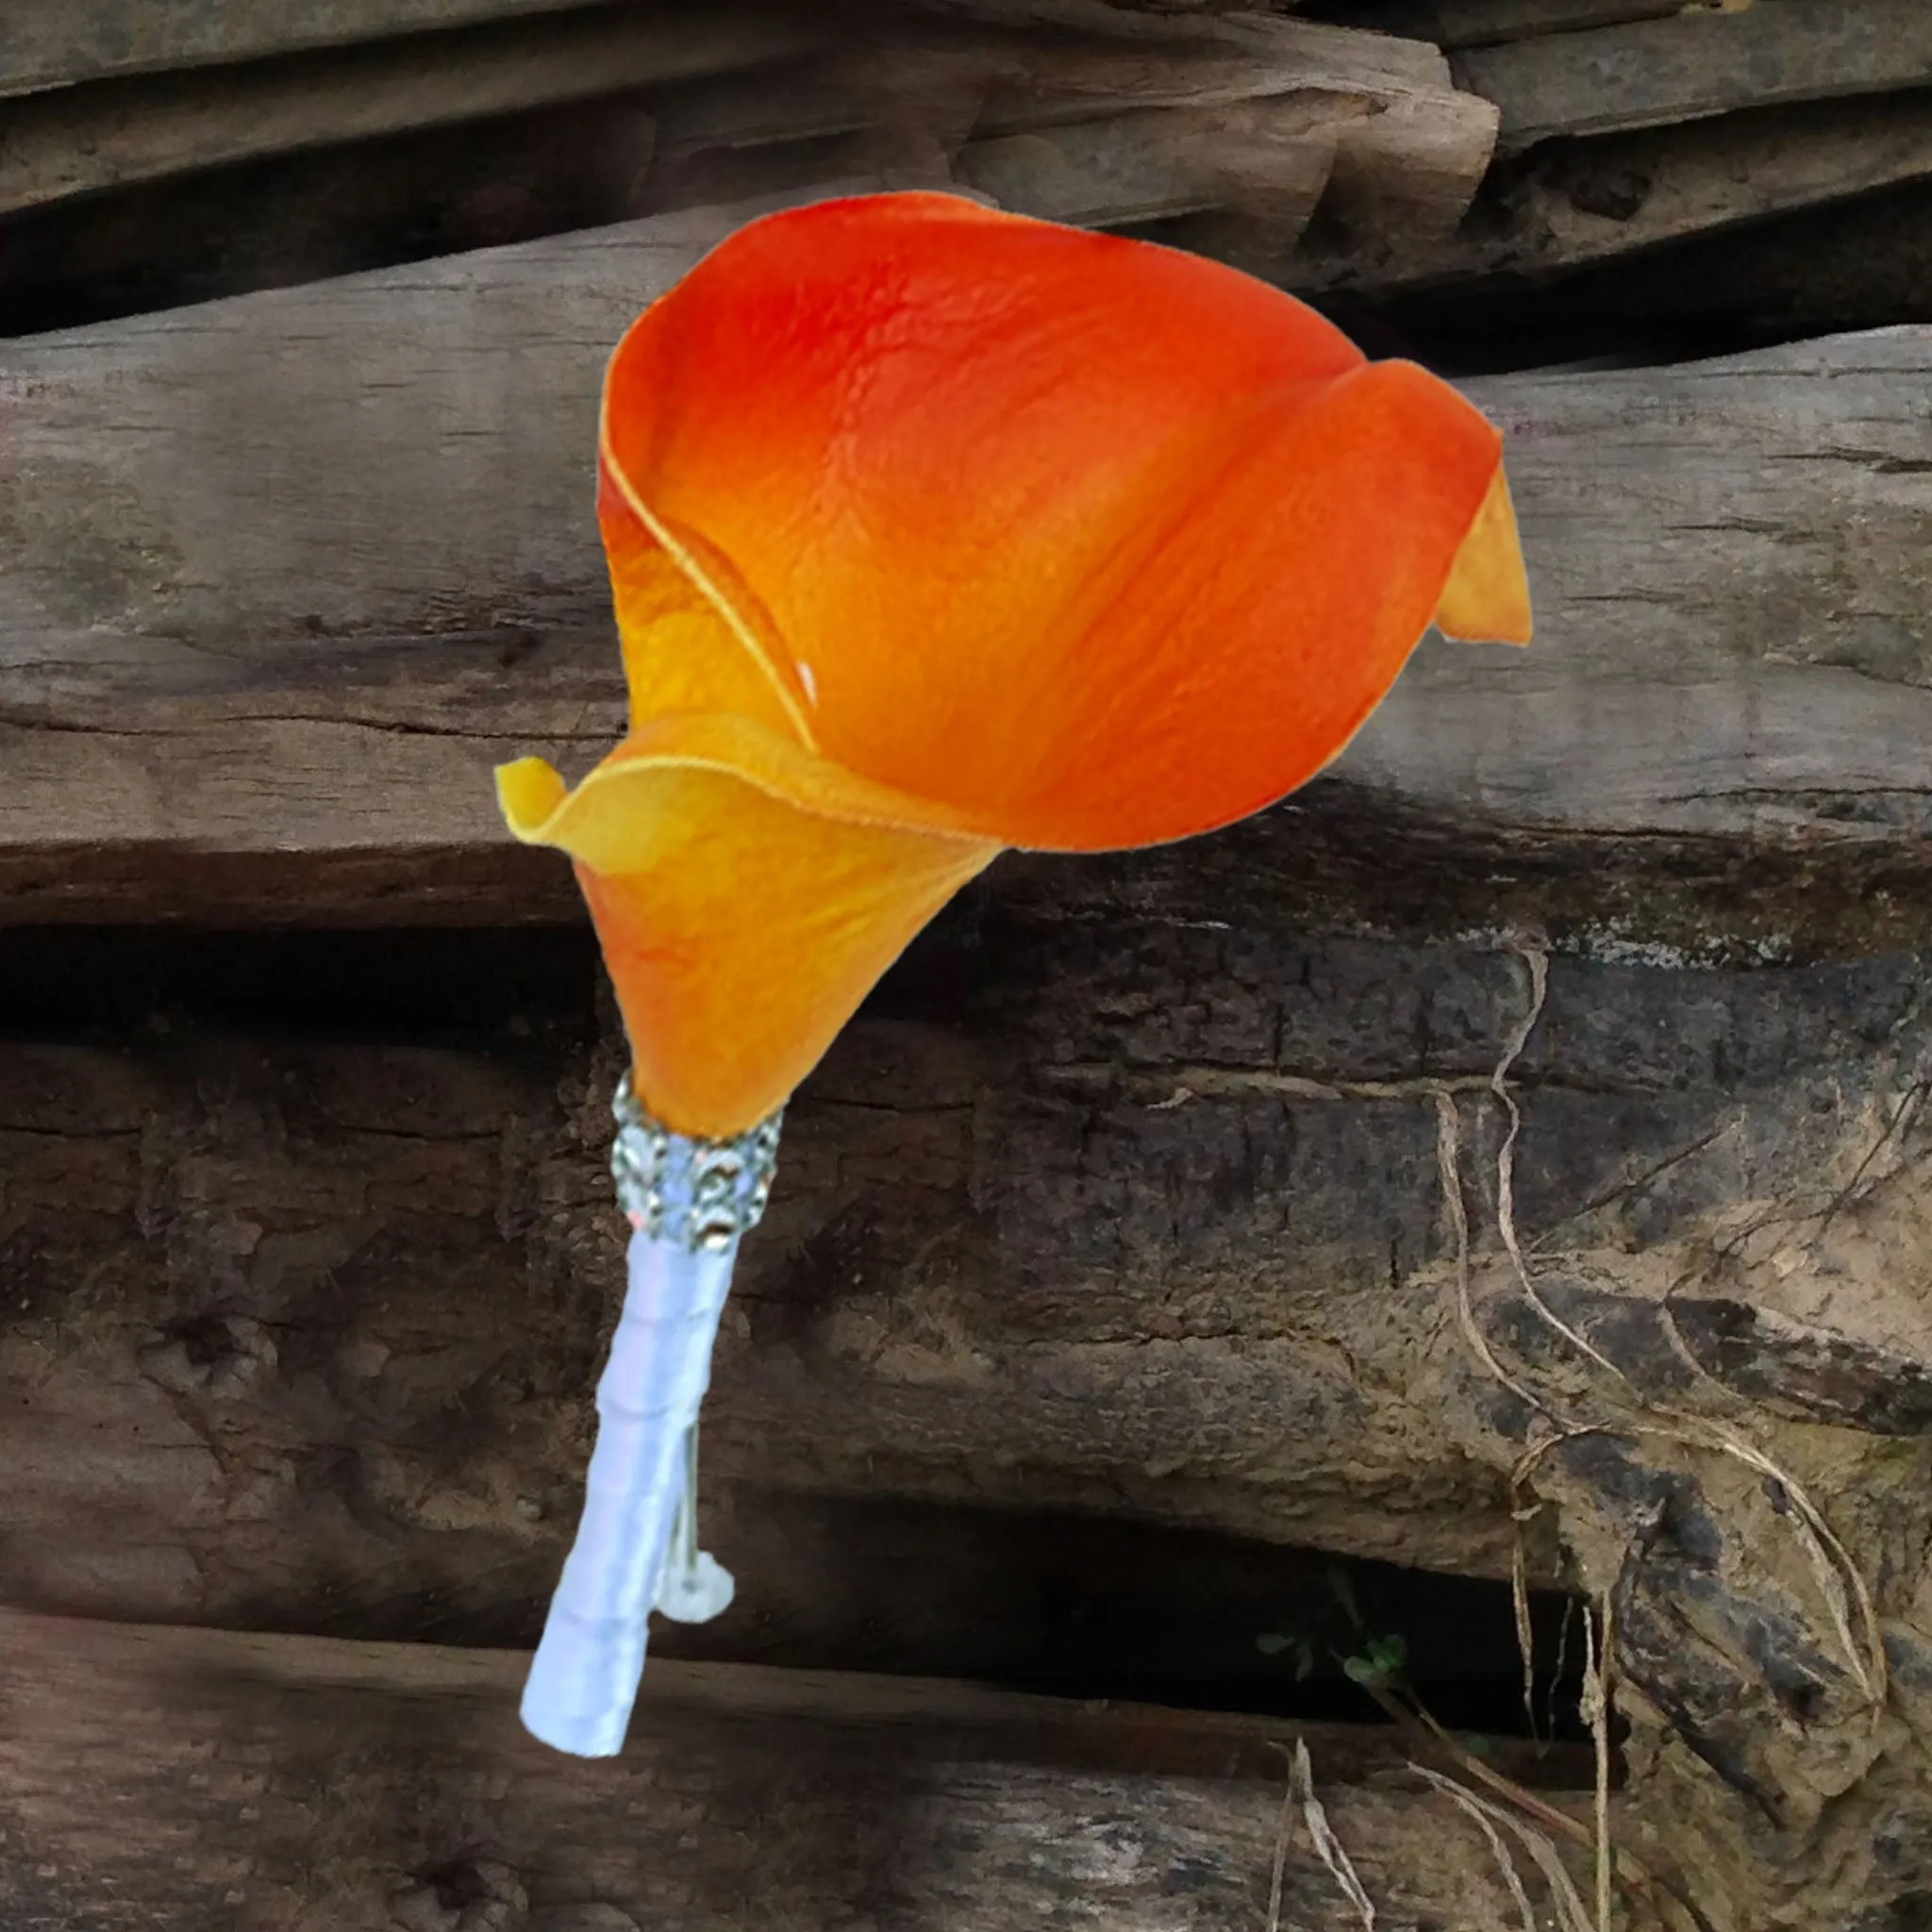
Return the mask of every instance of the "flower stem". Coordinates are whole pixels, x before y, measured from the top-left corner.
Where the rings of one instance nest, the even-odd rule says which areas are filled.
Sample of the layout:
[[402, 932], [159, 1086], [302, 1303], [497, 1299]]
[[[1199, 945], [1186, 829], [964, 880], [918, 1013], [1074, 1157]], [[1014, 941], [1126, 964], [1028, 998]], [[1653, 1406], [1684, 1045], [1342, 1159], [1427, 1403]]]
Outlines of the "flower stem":
[[[644, 1663], [649, 1612], [661, 1593], [676, 1603], [675, 1581], [709, 1563], [695, 1548], [693, 1434], [738, 1244], [698, 1249], [639, 1230], [630, 1239], [627, 1295], [595, 1399], [600, 1421], [575, 1542], [564, 1565], [522, 1701], [522, 1720], [532, 1734], [558, 1749], [580, 1757], [610, 1757], [621, 1749]], [[681, 1528], [684, 1562], [671, 1564], [674, 1525]]]

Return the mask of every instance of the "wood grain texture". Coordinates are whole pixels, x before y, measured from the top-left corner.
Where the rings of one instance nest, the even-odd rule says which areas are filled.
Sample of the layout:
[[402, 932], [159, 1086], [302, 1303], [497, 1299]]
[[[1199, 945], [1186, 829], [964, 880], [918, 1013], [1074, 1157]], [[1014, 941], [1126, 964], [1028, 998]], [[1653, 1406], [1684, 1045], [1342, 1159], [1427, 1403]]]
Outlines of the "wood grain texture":
[[1422, 0], [1434, 29], [1426, 37], [1448, 48], [1522, 39], [1672, 15], [1684, 11], [1684, 0]]
[[[1511, 962], [1486, 950], [1307, 938], [1304, 909], [1275, 897], [1268, 852], [1232, 840], [1190, 866], [1005, 868], [896, 976], [808, 1088], [789, 1124], [781, 1188], [735, 1291], [707, 1412], [707, 1477], [781, 1491], [1098, 1510], [1475, 1574], [1507, 1574], [1512, 1534], [1495, 1472], [1509, 1451], [1485, 1421], [1465, 1441], [1444, 1418], [1488, 1403], [1443, 1327], [1444, 1224], [1433, 1096], [1480, 1089], [1523, 997]], [[427, 956], [505, 977], [496, 1017], [435, 1047], [408, 1043], [415, 1027], [349, 1018], [275, 1029], [203, 1017], [183, 975], [149, 1000], [129, 941], [75, 986], [92, 1022], [131, 997], [126, 1024], [63, 1041], [42, 991], [8, 984], [21, 1039], [1, 1058], [0, 1245], [13, 1295], [5, 1311], [6, 1595], [88, 1614], [294, 1620], [317, 1605], [331, 1629], [398, 1629], [418, 1604], [475, 1629], [542, 1598], [576, 1499], [599, 1339], [623, 1276], [606, 1162], [617, 1051], [587, 1020], [592, 960], [575, 949], [575, 1007], [527, 986], [528, 974], [457, 935]], [[1557, 962], [1556, 1006], [1525, 1065], [1523, 1227], [1606, 1283], [1646, 1278], [1634, 1254], [1677, 1242], [1688, 1258], [1742, 1196], [1774, 1206], [1804, 1194], [1913, 1083], [1920, 960], [1770, 972]], [[1812, 1419], [1894, 1437], [1924, 1427], [1932, 1329], [1793, 1296], [1804, 1276], [1738, 1287], [1737, 1299], [1799, 1324], [1787, 1339], [1707, 1315], [1720, 1376]], [[372, 982], [339, 945], [235, 943], [232, 988]], [[1851, 1324], [1838, 1381], [1806, 1367], [1817, 1324]], [[1472, 1188], [1484, 1183], [1474, 1099], [1467, 1100]], [[1557, 1561], [1548, 1522], [1531, 1547], [1540, 1575]], [[1450, 1391], [1415, 1394], [1441, 1354]], [[16, 941], [13, 959], [80, 956]], [[1646, 1370], [1676, 1371], [1655, 1335]]]
[[1685, 10], [1685, 0], [1359, 0], [1328, 15], [1356, 25], [1422, 39], [1448, 50], [1486, 45], [1667, 16]]
[[1501, 144], [1514, 150], [1555, 136], [1592, 134], [1657, 125], [1784, 102], [1925, 86], [1932, 78], [1932, 16], [1915, 0], [1759, 0], [1746, 8], [1683, 8], [1661, 19], [1536, 37], [1459, 52], [1453, 62], [1458, 82], [1497, 104], [1502, 113]]
[[884, 126], [916, 127], [956, 162], [956, 177], [1023, 212], [1091, 225], [1126, 225], [1209, 208], [1236, 207], [1265, 225], [1277, 246], [1290, 246], [1334, 173], [1357, 220], [1380, 234], [1420, 236], [1460, 220], [1493, 152], [1497, 115], [1492, 104], [1452, 87], [1446, 63], [1432, 46], [1394, 38], [1262, 16], [1233, 15], [1158, 51], [1099, 37], [906, 31], [842, 46], [824, 59], [685, 90], [663, 104], [665, 164], [697, 153], [761, 148]]
[[[590, 502], [591, 432], [603, 358], [630, 318], [742, 216], [714, 209], [7, 344], [0, 361], [0, 747], [9, 777], [0, 815], [10, 918], [138, 907], [144, 876], [180, 912], [205, 862], [210, 904], [251, 867], [345, 867], [370, 917], [408, 913], [415, 887], [457, 875], [471, 917], [557, 915], [569, 902], [495, 824], [489, 767], [512, 753], [539, 752], [580, 772], [619, 735], [622, 695]], [[1539, 643], [1527, 653], [1428, 644], [1338, 769], [1342, 780], [1391, 805], [1541, 837], [1733, 839], [1790, 848], [1823, 836], [1912, 855], [1932, 826], [1924, 772], [1932, 736], [1932, 486], [1926, 468], [1932, 334], [1907, 327], [1681, 368], [1485, 381], [1471, 391], [1504, 429], [1538, 604]]]
[[1297, 99], [1285, 102], [1263, 100], [1208, 108], [1157, 110], [974, 142], [964, 146], [954, 163], [955, 177], [1006, 208], [1082, 226], [1131, 223], [1225, 208], [1263, 220], [1288, 246], [1308, 222], [1328, 185], [1341, 138], [1354, 115], [1346, 106], [1316, 107]]
[[1342, 290], [1381, 292], [1544, 276], [1932, 175], [1932, 104], [1922, 92], [1774, 108], [1543, 147], [1495, 182], [1470, 221], [1431, 245], [1425, 237], [1395, 246], [1368, 235], [1318, 255], [1295, 255], [1272, 244], [1257, 265], [1299, 293], [1317, 294]]
[[[1279, 1784], [1162, 1773], [1160, 1738], [1188, 1735], [1194, 1719], [1165, 1712], [1103, 1714], [952, 1687], [670, 1666], [651, 1674], [623, 1758], [591, 1765], [551, 1754], [520, 1732], [513, 1709], [525, 1658], [511, 1655], [58, 1623], [1, 1614], [1, 1897], [13, 1922], [64, 1932], [111, 1924], [296, 1932], [612, 1932], [674, 1922], [695, 1932], [818, 1928], [831, 1922], [998, 1932], [1104, 1919], [1124, 1928], [1209, 1927], [1265, 1913], [1280, 1807]], [[1477, 1830], [1415, 1781], [1338, 1786], [1320, 1732], [1309, 1739], [1319, 1794], [1364, 1881], [1396, 1921], [1470, 1932], [1500, 1923], [1508, 1899]], [[1283, 1923], [1324, 1932], [1360, 1924], [1301, 1832], [1288, 1848]], [[1195, 1734], [1210, 1740], [1229, 1721], [1206, 1719]]]
[[[253, 49], [258, 55], [304, 46], [302, 58], [208, 67], [192, 75], [58, 92], [0, 113], [0, 208], [21, 208], [197, 167], [515, 108], [591, 91], [645, 84], [774, 55], [792, 56], [791, 66], [738, 93], [715, 94], [681, 108], [684, 140], [715, 143], [808, 138], [917, 118], [949, 149], [967, 132], [922, 93], [922, 82], [942, 73], [970, 120], [974, 88], [1004, 78], [1038, 109], [1058, 91], [1070, 112], [1118, 114], [1158, 107], [1230, 108], [1244, 100], [1293, 91], [1356, 100], [1358, 112], [1399, 104], [1403, 122], [1447, 120], [1450, 129], [1434, 134], [1438, 163], [1453, 149], [1465, 207], [1493, 143], [1497, 112], [1486, 101], [1457, 93], [1435, 48], [1381, 35], [1259, 16], [1197, 24], [1151, 62], [1090, 33], [1084, 44], [1017, 34], [996, 37], [847, 22], [837, 55], [821, 63], [797, 58], [830, 34], [778, 16], [739, 21], [692, 9], [549, 8], [541, 20], [494, 22], [504, 8], [446, 6], [450, 23], [493, 22], [458, 34], [401, 35], [415, 20], [406, 6], [387, 27], [354, 33], [348, 21]], [[1392, 142], [1383, 161], [1372, 129], [1357, 135], [1362, 166], [1397, 170], [1417, 160], [1415, 136]], [[1130, 193], [1108, 220], [1136, 220], [1139, 196]], [[332, 34], [365, 44], [327, 51]], [[996, 111], [989, 137], [1013, 131]], [[171, 63], [127, 53], [134, 66]]]
[[520, 16], [571, 11], [581, 0], [310, 0], [297, 8], [238, 4], [238, 0], [10, 0], [0, 26], [0, 97], [157, 70], [246, 61], [414, 32], [471, 25]]
[[576, 12], [424, 40], [408, 38], [241, 69], [209, 69], [33, 96], [0, 106], [0, 212], [9, 212], [207, 167], [515, 111], [628, 88], [669, 82], [809, 50], [814, 39], [799, 23], [721, 8], [695, 18], [631, 8]]
[[[1252, 51], [1183, 45], [1155, 63], [1103, 43], [853, 26], [836, 36], [778, 13], [597, 8], [426, 37], [410, 36], [274, 61], [63, 90], [0, 107], [0, 213], [313, 145], [368, 138], [764, 63], [756, 78], [671, 95], [666, 157], [886, 129], [918, 132], [942, 151], [955, 152], [983, 116], [990, 140], [1105, 116], [1137, 156], [1089, 158], [1087, 198], [1033, 192], [1007, 168], [1010, 205], [1053, 218], [1063, 206], [1083, 222], [1129, 222], [1251, 196], [1242, 188], [1286, 175], [1287, 198], [1304, 219], [1326, 182], [1339, 124], [1354, 120], [1348, 164], [1393, 201], [1443, 200], [1457, 216], [1469, 203], [1494, 144], [1496, 109], [1450, 85], [1446, 65], [1433, 49], [1357, 32], [1281, 22], [1258, 36]], [[1215, 166], [1190, 152], [1212, 141], [1221, 152]], [[1178, 186], [1150, 192], [1147, 175], [1177, 176]], [[1155, 109], [1184, 110], [1173, 124], [1140, 119]]]
[[[1257, 15], [1234, 15], [1216, 23], [1219, 40], [1203, 51], [1168, 53], [1157, 60], [1139, 50], [1038, 56], [991, 92], [979, 133], [988, 137], [1011, 136], [1124, 108], [1223, 108], [1245, 101], [1275, 101], [1277, 117], [1291, 109], [1339, 125], [1326, 208], [1365, 238], [1400, 249], [1452, 230], [1466, 211], [1495, 147], [1498, 110], [1477, 94], [1455, 89], [1441, 54], [1425, 42]], [[1299, 225], [1277, 229], [1274, 213], [1262, 221], [1276, 246], [1291, 245]]]
[[1392, 99], [1404, 95], [1445, 92], [1452, 87], [1452, 70], [1438, 47], [1425, 42], [1300, 21], [1264, 12], [1232, 12], [1189, 25], [1184, 38], [1156, 53], [1093, 37], [1082, 42], [1050, 38], [1028, 43], [1024, 61], [1002, 77], [988, 105], [989, 133], [1012, 130], [1077, 116], [1082, 101], [1089, 114], [1106, 114], [1130, 108], [1208, 106], [1305, 87]]

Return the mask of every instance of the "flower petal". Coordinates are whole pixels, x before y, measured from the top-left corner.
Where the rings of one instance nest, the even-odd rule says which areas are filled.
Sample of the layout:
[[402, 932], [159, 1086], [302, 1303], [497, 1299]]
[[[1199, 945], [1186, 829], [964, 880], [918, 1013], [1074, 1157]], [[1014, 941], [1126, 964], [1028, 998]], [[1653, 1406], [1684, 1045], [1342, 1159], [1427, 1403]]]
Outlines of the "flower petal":
[[631, 696], [631, 725], [634, 730], [657, 717], [678, 712], [728, 712], [760, 721], [809, 748], [813, 740], [804, 713], [804, 696], [789, 656], [731, 567], [695, 532], [676, 529], [657, 517], [600, 452], [598, 514], [608, 563], [626, 679]]
[[[1455, 391], [1409, 365], [1374, 365], [1303, 304], [1223, 266], [1164, 249], [1001, 214], [946, 196], [905, 194], [815, 205], [741, 229], [638, 322], [612, 360], [605, 405], [605, 472], [641, 526], [660, 533], [771, 693], [758, 715], [852, 770], [963, 814], [991, 837], [1035, 846], [1092, 849], [1173, 839], [1246, 815], [1322, 769], [1378, 701], [1436, 610], [1498, 470], [1497, 434]], [[665, 651], [628, 648], [636, 716], [658, 715], [681, 702]]]
[[1459, 551], [1434, 619], [1443, 635], [1459, 641], [1489, 641], [1528, 645], [1532, 635], [1530, 594], [1516, 521], [1506, 478], [1498, 467], [1474, 522]]
[[1072, 639], [1029, 697], [1042, 755], [991, 815], [1010, 843], [1065, 850], [1158, 843], [1236, 821], [1296, 789], [1338, 757], [1386, 693], [1425, 631], [1500, 460], [1497, 432], [1456, 393], [1412, 364], [1382, 361], [1328, 385], [1314, 400], [1257, 409], [1244, 438], [1159, 525], [1143, 531], [1065, 619]]
[[645, 1107], [675, 1131], [715, 1138], [741, 1132], [784, 1103], [892, 959], [948, 898], [997, 854], [995, 842], [918, 824], [920, 807], [811, 757], [774, 731], [745, 719], [678, 716], [657, 721], [630, 738], [572, 792], [541, 759], [523, 759], [497, 774], [504, 812], [517, 837], [573, 854], [632, 1044], [635, 1084]]
[[[730, 238], [636, 323], [611, 360], [604, 408], [605, 491], [693, 558], [716, 602], [802, 711], [800, 737], [874, 776], [924, 791], [936, 751], [970, 752], [986, 721], [1024, 707], [1025, 668], [1048, 641], [1053, 614], [1216, 445], [1216, 423], [1261, 391], [1314, 388], [1363, 360], [1341, 334], [1303, 306], [1227, 268], [1172, 251], [1003, 214], [955, 197], [916, 192], [824, 203], [757, 221]], [[639, 658], [633, 662], [633, 703], [640, 716], [668, 709]]]

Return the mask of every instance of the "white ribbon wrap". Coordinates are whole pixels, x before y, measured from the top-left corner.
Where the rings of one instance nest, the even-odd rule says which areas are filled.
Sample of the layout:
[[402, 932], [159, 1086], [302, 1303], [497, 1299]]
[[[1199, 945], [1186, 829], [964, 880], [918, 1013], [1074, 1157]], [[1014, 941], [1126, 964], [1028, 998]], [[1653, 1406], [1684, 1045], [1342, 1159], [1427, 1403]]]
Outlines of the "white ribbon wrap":
[[681, 1622], [703, 1622], [724, 1610], [732, 1598], [731, 1577], [695, 1544], [695, 1428], [741, 1236], [762, 1210], [777, 1136], [776, 1119], [732, 1142], [697, 1141], [670, 1134], [641, 1114], [625, 1083], [614, 1107], [622, 1130], [611, 1164], [633, 1225], [625, 1304], [596, 1395], [599, 1424], [575, 1541], [565, 1562], [522, 1700], [522, 1720], [530, 1733], [562, 1752], [590, 1758], [620, 1752], [640, 1684], [653, 1607]]

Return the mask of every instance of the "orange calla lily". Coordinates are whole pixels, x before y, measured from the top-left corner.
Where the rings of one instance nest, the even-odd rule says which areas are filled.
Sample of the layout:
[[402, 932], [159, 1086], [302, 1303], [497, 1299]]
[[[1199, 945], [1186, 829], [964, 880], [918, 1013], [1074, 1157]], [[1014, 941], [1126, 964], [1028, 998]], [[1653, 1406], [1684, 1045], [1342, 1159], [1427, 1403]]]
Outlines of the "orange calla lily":
[[572, 854], [617, 989], [643, 1103], [675, 1131], [724, 1138], [771, 1113], [808, 1073], [880, 974], [947, 898], [1006, 846], [1084, 852], [1172, 841], [1239, 820], [1291, 791], [1333, 760], [1380, 700], [1432, 622], [1461, 640], [1529, 641], [1528, 591], [1495, 429], [1454, 391], [1407, 362], [1372, 363], [1305, 305], [1224, 266], [1160, 247], [1008, 215], [942, 194], [903, 193], [828, 202], [760, 219], [726, 240], [631, 326], [609, 364], [601, 425], [598, 502], [630, 695], [629, 737], [574, 791], [540, 758], [501, 767], [498, 794], [513, 834]]

